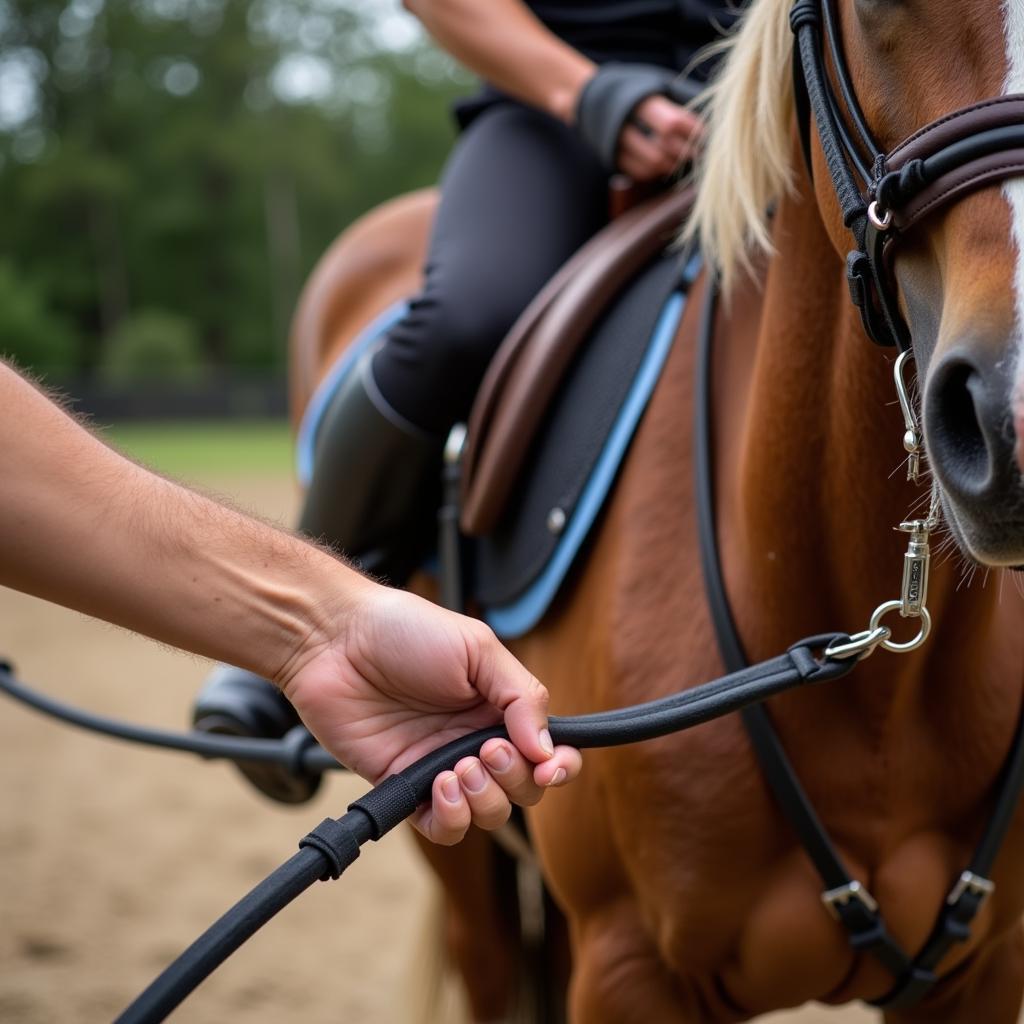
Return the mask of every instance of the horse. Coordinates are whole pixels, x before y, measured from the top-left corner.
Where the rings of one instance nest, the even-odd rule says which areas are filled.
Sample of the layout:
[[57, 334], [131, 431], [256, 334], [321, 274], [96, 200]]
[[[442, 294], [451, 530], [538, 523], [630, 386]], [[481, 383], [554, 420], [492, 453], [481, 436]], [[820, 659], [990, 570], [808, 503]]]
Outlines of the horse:
[[[890, 256], [899, 314], [909, 326], [927, 460], [923, 489], [903, 474], [905, 421], [893, 396], [893, 354], [868, 343], [864, 321], [850, 302], [846, 260], [851, 238], [833, 183], [836, 164], [793, 88], [792, 0], [751, 0], [708, 95], [709, 122], [688, 238], [698, 238], [723, 290], [714, 318], [711, 396], [715, 517], [723, 581], [741, 641], [751, 659], [769, 658], [808, 633], [860, 629], [898, 588], [907, 536], [893, 529], [934, 492], [945, 535], [930, 580], [931, 633], [919, 649], [899, 655], [878, 651], [841, 682], [771, 698], [766, 706], [783, 748], [858, 889], [844, 894], [878, 902], [890, 935], [908, 951], [920, 949], [988, 819], [1024, 699], [1024, 598], [1011, 568], [1024, 563], [1024, 366], [1024, 182], [1003, 173], [917, 220]], [[800, 1004], [883, 1000], [895, 979], [879, 958], [855, 949], [822, 900], [822, 882], [769, 788], [742, 722], [734, 715], [649, 743], [588, 753], [582, 778], [527, 812], [545, 881], [567, 924], [567, 956], [553, 960], [551, 983], [567, 986], [569, 1019], [586, 1024], [732, 1022]], [[545, 619], [512, 649], [550, 689], [553, 711], [571, 715], [650, 700], [722, 674], [715, 625], [704, 595], [694, 475], [695, 344], [710, 278], [706, 273], [691, 298], [680, 331], [585, 559]], [[825, 60], [825, 79], [834, 84], [842, 52], [864, 120], [885, 151], [951, 111], [1024, 89], [1024, 4], [977, 0], [958, 4], [827, 0], [839, 45]], [[293, 400], [297, 412], [368, 318], [415, 289], [434, 198], [426, 194], [379, 209], [341, 238], [313, 278], [299, 311], [293, 341]], [[1015, 812], [988, 881], [995, 889], [936, 969], [938, 983], [916, 1004], [882, 1009], [888, 1024], [1016, 1020], [1024, 990], [1024, 874], [1014, 869], [1024, 852], [1024, 817]], [[514, 1001], [515, 944], [494, 885], [496, 856], [482, 833], [456, 848], [428, 852], [447, 894], [447, 942], [464, 976], [475, 1021], [501, 1020]], [[846, 94], [832, 101], [834, 119], [848, 126], [854, 105]], [[361, 297], [348, 316], [343, 297]]]

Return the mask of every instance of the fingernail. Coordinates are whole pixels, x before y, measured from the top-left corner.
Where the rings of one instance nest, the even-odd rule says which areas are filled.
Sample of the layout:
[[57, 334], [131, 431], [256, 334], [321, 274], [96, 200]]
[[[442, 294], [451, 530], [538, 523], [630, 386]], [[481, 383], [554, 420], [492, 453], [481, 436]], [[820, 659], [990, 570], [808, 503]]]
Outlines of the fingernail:
[[457, 776], [453, 775], [445, 779], [441, 786], [442, 792], [446, 800], [450, 803], [455, 804], [459, 802], [461, 798], [461, 788], [459, 780]]
[[548, 786], [558, 786], [565, 782], [568, 774], [564, 768], [559, 768], [555, 773]]
[[541, 747], [550, 757], [554, 752], [554, 748], [551, 736], [549, 730], [545, 728], [539, 732], [539, 742]]
[[470, 792], [480, 792], [484, 787], [486, 783], [486, 777], [480, 765], [474, 762], [472, 766], [462, 774], [461, 778], [464, 785]]
[[508, 770], [511, 765], [511, 757], [506, 747], [500, 744], [499, 746], [487, 752], [484, 757], [489, 767], [498, 772], [504, 772]]

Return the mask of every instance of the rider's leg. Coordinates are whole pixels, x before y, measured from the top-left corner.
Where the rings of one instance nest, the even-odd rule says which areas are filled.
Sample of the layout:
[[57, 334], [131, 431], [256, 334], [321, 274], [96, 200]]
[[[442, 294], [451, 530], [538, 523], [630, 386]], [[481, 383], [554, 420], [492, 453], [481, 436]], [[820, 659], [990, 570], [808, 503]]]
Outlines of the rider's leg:
[[432, 524], [411, 522], [439, 472], [438, 458], [445, 434], [453, 423], [465, 418], [486, 366], [511, 324], [544, 282], [602, 223], [606, 208], [606, 178], [594, 158], [569, 129], [547, 116], [511, 103], [504, 103], [483, 113], [464, 133], [449, 160], [442, 183], [442, 198], [433, 230], [423, 292], [411, 302], [408, 314], [389, 331], [374, 355], [365, 357], [334, 397], [318, 432], [314, 469], [299, 527], [354, 557], [368, 571], [401, 586], [422, 554]]
[[436, 506], [427, 501], [439, 484], [441, 439], [408, 422], [381, 397], [374, 380], [370, 358], [361, 359], [343, 381], [325, 413], [317, 433], [313, 473], [299, 521], [299, 529], [353, 556], [367, 572], [401, 585], [416, 568], [436, 530], [428, 517], [421, 523], [410, 523], [410, 512]]
[[509, 102], [482, 113], [458, 140], [442, 179], [442, 198], [432, 234], [422, 293], [412, 301], [407, 315], [390, 330], [374, 355], [366, 357], [335, 397], [318, 433], [315, 467], [299, 526], [357, 559], [365, 569], [401, 585], [414, 568], [424, 546], [424, 530], [413, 528], [408, 516], [423, 508], [421, 498], [439, 474], [438, 456], [448, 429], [466, 416], [486, 366], [514, 320], [548, 278], [603, 222], [606, 210], [606, 178], [596, 160], [568, 127], [545, 115]]
[[560, 265], [606, 221], [608, 179], [596, 159], [571, 129], [545, 114], [508, 102], [485, 111], [467, 128], [453, 151], [442, 180], [442, 198], [431, 238], [423, 292], [412, 302], [408, 315], [391, 330], [373, 361], [373, 372], [383, 398], [404, 418], [438, 437], [468, 415], [475, 392], [494, 352], [520, 312]]

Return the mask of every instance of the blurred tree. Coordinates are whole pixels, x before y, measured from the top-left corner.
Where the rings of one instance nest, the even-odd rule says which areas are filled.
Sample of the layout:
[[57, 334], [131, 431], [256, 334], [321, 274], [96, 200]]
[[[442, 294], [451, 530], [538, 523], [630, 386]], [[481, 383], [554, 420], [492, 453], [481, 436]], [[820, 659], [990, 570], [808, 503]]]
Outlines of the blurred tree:
[[99, 374], [105, 382], [127, 384], [134, 380], [144, 380], [187, 384], [196, 382], [203, 375], [204, 361], [198, 333], [193, 322], [182, 315], [159, 310], [142, 310], [123, 319], [109, 338]]
[[11, 357], [21, 366], [31, 366], [45, 373], [65, 374], [73, 367], [75, 354], [75, 337], [65, 322], [49, 311], [45, 296], [37, 284], [21, 276], [8, 261], [0, 261], [0, 355]]
[[[392, 0], [0, 0], [0, 258], [15, 268], [36, 304], [72, 326], [73, 351], [63, 357], [78, 371], [92, 372], [118, 347], [107, 343], [135, 310], [170, 310], [193, 323], [205, 366], [281, 367], [288, 319], [302, 280], [333, 236], [362, 211], [390, 196], [433, 181], [452, 138], [447, 109], [449, 99], [466, 88], [466, 79], [426, 43]], [[5, 321], [0, 314], [0, 348], [5, 347]]]

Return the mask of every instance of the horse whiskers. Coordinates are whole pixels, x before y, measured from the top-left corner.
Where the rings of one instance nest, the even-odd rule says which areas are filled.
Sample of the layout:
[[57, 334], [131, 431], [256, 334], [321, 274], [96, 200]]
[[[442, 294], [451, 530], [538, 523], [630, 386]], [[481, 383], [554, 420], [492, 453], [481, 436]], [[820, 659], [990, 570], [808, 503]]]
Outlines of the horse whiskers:
[[917, 512], [923, 508], [923, 507], [930, 506], [931, 498], [931, 494], [930, 490], [919, 495], [910, 505], [910, 511], [912, 514]]
[[[959, 592], [966, 582], [966, 589], [970, 589], [973, 583], [979, 567], [978, 563], [969, 562], [958, 583], [956, 589]], [[986, 582], [987, 582], [989, 570], [986, 568], [982, 581], [982, 588], [983, 590]]]
[[887, 479], [892, 479], [903, 470], [904, 470], [908, 463], [911, 456], [907, 455], [896, 465], [888, 475]]
[[935, 550], [934, 557], [940, 558], [938, 565], [945, 565], [951, 561], [958, 556], [960, 560], [959, 570], [964, 573], [972, 564], [963, 554], [951, 530], [944, 528], [942, 537]]

